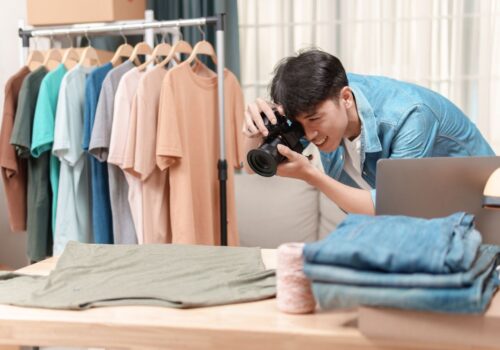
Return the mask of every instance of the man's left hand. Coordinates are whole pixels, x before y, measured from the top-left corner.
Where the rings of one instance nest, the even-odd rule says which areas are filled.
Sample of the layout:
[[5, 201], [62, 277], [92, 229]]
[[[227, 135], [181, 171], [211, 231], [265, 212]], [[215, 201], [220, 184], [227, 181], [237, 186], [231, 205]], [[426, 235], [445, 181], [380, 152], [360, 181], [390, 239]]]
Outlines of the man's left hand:
[[284, 145], [280, 144], [277, 147], [279, 153], [287, 158], [287, 161], [278, 165], [277, 170], [277, 174], [278, 176], [295, 178], [307, 181], [311, 174], [316, 168], [311, 164], [309, 158], [292, 150], [288, 147]]

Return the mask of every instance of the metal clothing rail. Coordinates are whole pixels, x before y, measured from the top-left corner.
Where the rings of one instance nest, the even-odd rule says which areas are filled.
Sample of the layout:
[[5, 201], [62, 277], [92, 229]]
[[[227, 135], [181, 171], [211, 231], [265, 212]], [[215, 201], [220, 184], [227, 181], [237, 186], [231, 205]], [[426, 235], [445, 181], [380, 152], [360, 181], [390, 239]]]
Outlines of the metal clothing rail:
[[225, 157], [225, 130], [224, 75], [224, 63], [225, 50], [224, 43], [225, 19], [226, 13], [221, 13], [216, 16], [191, 19], [184, 19], [163, 21], [145, 22], [128, 22], [81, 26], [62, 26], [40, 29], [19, 27], [19, 33], [23, 48], [29, 48], [29, 39], [32, 37], [52, 37], [72, 35], [103, 34], [109, 34], [151, 29], [212, 25], [216, 25], [216, 43], [217, 65], [218, 95], [219, 127], [219, 136], [220, 152], [217, 166], [218, 170], [220, 203], [220, 223], [221, 231], [220, 235], [221, 245], [227, 245], [227, 197], [226, 193], [227, 177], [227, 161]]

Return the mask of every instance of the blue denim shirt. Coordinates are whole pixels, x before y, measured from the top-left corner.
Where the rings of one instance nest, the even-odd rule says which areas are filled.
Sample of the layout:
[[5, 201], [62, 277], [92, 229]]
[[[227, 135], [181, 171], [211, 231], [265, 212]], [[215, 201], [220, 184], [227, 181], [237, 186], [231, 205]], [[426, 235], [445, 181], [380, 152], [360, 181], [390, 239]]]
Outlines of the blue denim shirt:
[[[384, 77], [348, 74], [349, 85], [353, 92], [362, 124], [361, 137], [361, 166], [363, 179], [374, 189], [376, 181], [376, 165], [378, 160], [384, 158], [412, 158], [454, 156], [495, 156], [494, 152], [475, 125], [464, 113], [445, 97], [424, 87]], [[321, 152], [321, 159], [326, 173], [331, 177], [349, 186], [358, 187], [344, 170], [344, 149], [341, 144], [338, 149], [330, 153]], [[375, 206], [375, 190], [372, 190], [372, 198]]]

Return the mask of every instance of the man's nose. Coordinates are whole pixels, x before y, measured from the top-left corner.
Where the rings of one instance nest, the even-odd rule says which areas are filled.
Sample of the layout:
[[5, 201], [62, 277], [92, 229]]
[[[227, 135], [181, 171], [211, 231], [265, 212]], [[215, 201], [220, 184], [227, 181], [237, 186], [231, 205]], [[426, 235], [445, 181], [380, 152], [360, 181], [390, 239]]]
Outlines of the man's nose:
[[304, 129], [306, 138], [308, 139], [306, 140], [312, 141], [318, 134], [318, 132], [313, 130]]

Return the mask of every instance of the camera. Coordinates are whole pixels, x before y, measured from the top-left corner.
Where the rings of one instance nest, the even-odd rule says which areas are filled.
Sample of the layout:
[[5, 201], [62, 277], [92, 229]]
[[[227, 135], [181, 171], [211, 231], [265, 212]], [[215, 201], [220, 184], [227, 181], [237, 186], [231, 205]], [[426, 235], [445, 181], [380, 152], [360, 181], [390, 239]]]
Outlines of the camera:
[[279, 114], [277, 110], [273, 110], [277, 120], [277, 123], [273, 125], [262, 111], [261, 115], [263, 122], [269, 133], [265, 138], [263, 143], [257, 148], [249, 151], [247, 155], [247, 160], [249, 165], [255, 173], [265, 177], [270, 177], [276, 175], [277, 166], [287, 159], [279, 153], [277, 149], [277, 144], [282, 144], [288, 147], [295, 152], [302, 153], [304, 147], [300, 141], [304, 135], [304, 131], [300, 123], [291, 120], [286, 117]]

